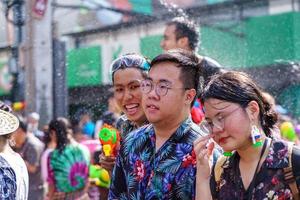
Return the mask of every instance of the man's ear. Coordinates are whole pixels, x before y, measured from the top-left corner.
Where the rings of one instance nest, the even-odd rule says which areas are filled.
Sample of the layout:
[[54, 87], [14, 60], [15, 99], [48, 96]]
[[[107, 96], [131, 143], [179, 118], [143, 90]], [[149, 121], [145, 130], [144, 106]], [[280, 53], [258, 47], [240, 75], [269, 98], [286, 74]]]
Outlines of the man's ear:
[[196, 90], [194, 89], [188, 89], [190, 90], [186, 90], [185, 99], [186, 104], [190, 105], [194, 99], [196, 95]]
[[179, 48], [186, 49], [186, 47], [190, 46], [189, 45], [189, 41], [187, 37], [182, 37], [180, 38], [179, 38], [177, 42], [179, 47]]
[[255, 101], [250, 101], [247, 106], [246, 108], [246, 112], [247, 112], [250, 119], [251, 120], [253, 121], [254, 120], [258, 119], [260, 110], [258, 103]]

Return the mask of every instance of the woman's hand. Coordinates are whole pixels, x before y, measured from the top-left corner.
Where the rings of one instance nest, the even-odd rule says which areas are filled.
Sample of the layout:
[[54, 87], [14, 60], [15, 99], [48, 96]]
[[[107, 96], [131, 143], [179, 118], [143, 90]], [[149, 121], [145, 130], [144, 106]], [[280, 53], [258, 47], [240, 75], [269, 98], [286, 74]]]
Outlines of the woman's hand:
[[212, 136], [213, 135], [209, 135], [207, 136], [201, 137], [194, 141], [194, 150], [196, 154], [197, 158], [197, 164], [196, 185], [196, 200], [211, 200], [212, 198], [210, 188], [210, 175], [211, 171], [210, 164], [210, 158], [212, 154], [214, 147], [214, 143], [209, 141]]
[[209, 179], [211, 170], [210, 169], [210, 158], [212, 154], [214, 147], [214, 143], [209, 141], [212, 136], [213, 135], [209, 135], [207, 136], [201, 137], [195, 140], [194, 143], [194, 150], [196, 154], [197, 158], [197, 176], [202, 179]]

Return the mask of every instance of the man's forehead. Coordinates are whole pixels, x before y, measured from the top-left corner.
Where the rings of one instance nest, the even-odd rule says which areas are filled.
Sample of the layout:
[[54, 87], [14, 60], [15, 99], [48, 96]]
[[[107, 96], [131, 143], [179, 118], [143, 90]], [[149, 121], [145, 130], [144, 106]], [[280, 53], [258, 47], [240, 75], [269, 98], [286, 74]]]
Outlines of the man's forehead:
[[179, 64], [172, 62], [171, 62], [167, 61], [169, 62], [164, 62], [158, 63], [152, 66], [148, 74], [148, 77], [155, 81], [162, 80], [166, 80], [170, 82], [173, 82], [178, 79], [180, 74], [180, 69], [176, 66]]
[[167, 25], [165, 31], [165, 35], [168, 34], [166, 35], [175, 34], [176, 26], [172, 24], [173, 25]]
[[120, 82], [116, 82], [115, 81], [114, 86], [124, 86], [134, 84], [139, 84], [141, 80], [135, 79], [131, 79], [133, 80], [127, 80]]

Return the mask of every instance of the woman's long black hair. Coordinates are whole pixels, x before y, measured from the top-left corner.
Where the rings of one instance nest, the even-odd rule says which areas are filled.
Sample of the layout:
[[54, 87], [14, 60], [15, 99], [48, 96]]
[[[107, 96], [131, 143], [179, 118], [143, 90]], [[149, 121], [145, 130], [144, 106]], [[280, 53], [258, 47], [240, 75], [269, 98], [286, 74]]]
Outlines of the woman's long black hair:
[[67, 144], [69, 144], [70, 141], [69, 141], [67, 129], [66, 124], [62, 121], [58, 119], [53, 119], [49, 124], [49, 132], [54, 131], [55, 134], [57, 139], [57, 145], [56, 149], [57, 149], [61, 152], [63, 151]]
[[209, 98], [213, 98], [238, 104], [245, 109], [251, 101], [255, 101], [258, 103], [260, 110], [259, 116], [261, 125], [265, 133], [268, 137], [272, 137], [272, 131], [278, 119], [278, 115], [273, 109], [270, 103], [265, 97], [262, 90], [258, 86], [247, 74], [240, 72], [232, 71], [228, 71], [214, 77], [212, 79], [205, 88], [202, 94], [201, 99], [202, 103]]

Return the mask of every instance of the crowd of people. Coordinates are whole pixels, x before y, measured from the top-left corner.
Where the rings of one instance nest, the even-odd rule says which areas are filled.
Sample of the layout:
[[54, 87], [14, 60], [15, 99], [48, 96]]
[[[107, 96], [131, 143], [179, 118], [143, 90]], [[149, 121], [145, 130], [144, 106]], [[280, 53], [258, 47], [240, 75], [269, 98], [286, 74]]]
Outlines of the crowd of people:
[[[299, 199], [300, 179], [300, 155], [299, 140], [300, 128], [297, 122], [280, 111], [271, 95], [262, 89], [245, 73], [223, 69], [220, 64], [213, 59], [196, 54], [199, 40], [196, 25], [177, 18], [167, 24], [161, 46], [165, 51], [151, 61], [143, 56], [135, 53], [124, 54], [111, 63], [111, 75], [113, 93], [109, 96], [108, 111], [104, 113], [102, 119], [94, 123], [89, 112], [82, 112], [78, 124], [71, 124], [67, 118], [60, 117], [52, 120], [39, 131], [39, 113], [31, 113], [25, 117], [15, 115], [7, 104], [0, 103], [0, 199], [82, 199], [195, 199], [199, 200], [218, 199], [226, 200], [239, 199]], [[113, 149], [106, 148], [109, 141], [114, 143]], [[95, 171], [99, 172], [95, 180]]]

